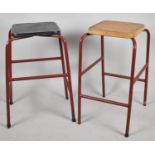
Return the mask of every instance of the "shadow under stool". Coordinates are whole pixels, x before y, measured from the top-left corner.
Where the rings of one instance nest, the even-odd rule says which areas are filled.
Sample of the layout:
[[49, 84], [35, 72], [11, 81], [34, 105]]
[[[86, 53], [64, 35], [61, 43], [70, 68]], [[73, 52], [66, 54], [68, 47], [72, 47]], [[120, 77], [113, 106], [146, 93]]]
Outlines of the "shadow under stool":
[[[70, 65], [69, 60], [67, 43], [64, 38], [61, 34], [61, 32], [59, 28], [55, 22], [43, 22], [39, 23], [29, 23], [17, 24], [13, 25], [9, 33], [8, 37], [8, 41], [6, 45], [6, 102], [7, 108], [6, 106], [7, 112], [7, 127], [9, 128], [11, 127], [10, 114], [10, 104], [13, 104], [12, 89], [12, 81], [31, 80], [39, 79], [54, 78], [63, 78], [65, 91], [66, 99], [68, 99], [68, 94], [69, 92], [70, 100], [71, 111], [72, 117], [72, 121], [75, 122], [74, 103], [73, 99], [72, 86], [71, 78]], [[58, 57], [41, 58], [29, 59], [16, 60], [12, 60], [12, 42], [31, 37], [34, 37], [32, 36], [49, 37], [54, 38], [58, 40], [60, 49], [60, 56]], [[17, 63], [24, 63], [40, 61], [48, 61], [50, 60], [57, 60], [61, 61], [62, 67], [62, 73], [49, 75], [30, 76], [28, 77], [12, 77], [12, 64]]]
[[[90, 27], [88, 30], [88, 32], [81, 36], [81, 37], [79, 45], [79, 63], [78, 84], [78, 124], [81, 124], [81, 99], [88, 99], [107, 103], [124, 107], [128, 108], [127, 113], [127, 117], [125, 135], [127, 138], [129, 135], [130, 119], [131, 115], [131, 111], [133, 94], [134, 84], [138, 81], [143, 82], [144, 84], [144, 101], [143, 105], [146, 106], [147, 99], [148, 79], [149, 61], [150, 41], [150, 33], [148, 29], [147, 30], [143, 24], [124, 22], [106, 20], [99, 23]], [[82, 93], [82, 76], [91, 69], [100, 62], [101, 62], [102, 74], [102, 89], [103, 97], [105, 97], [105, 76], [109, 76], [126, 79], [130, 80], [128, 103], [123, 103], [103, 98], [100, 98], [88, 95]], [[105, 72], [104, 67], [104, 36], [128, 39], [132, 41], [132, 54], [131, 71], [130, 76], [116, 74]], [[93, 63], [84, 69], [82, 69], [82, 61], [83, 47], [84, 41], [88, 36], [92, 36], [93, 35], [98, 35], [101, 39], [101, 55], [99, 59], [98, 59]], [[146, 59], [146, 63], [138, 73], [139, 74], [135, 75], [136, 55], [137, 49], [136, 36], [143, 32], [146, 32], [147, 36], [147, 40]], [[140, 77], [145, 71], [145, 78], [140, 78]]]

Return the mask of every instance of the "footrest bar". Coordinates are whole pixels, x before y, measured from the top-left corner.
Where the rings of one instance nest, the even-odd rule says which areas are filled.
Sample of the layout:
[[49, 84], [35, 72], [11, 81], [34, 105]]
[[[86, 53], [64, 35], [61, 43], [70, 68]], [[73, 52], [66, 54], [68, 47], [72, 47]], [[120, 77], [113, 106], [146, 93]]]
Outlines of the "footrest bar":
[[128, 107], [128, 104], [123, 103], [119, 102], [106, 99], [95, 97], [87, 95], [81, 94], [81, 97], [87, 99], [98, 101], [103, 102], [110, 104], [116, 105], [124, 107]]
[[23, 63], [30, 62], [43, 61], [56, 60], [60, 60], [63, 58], [61, 57], [52, 57], [50, 58], [42, 58], [28, 59], [16, 60], [12, 60], [11, 63]]
[[11, 78], [10, 81], [17, 81], [28, 80], [41, 79], [52, 78], [56, 78], [68, 76], [67, 74], [54, 74], [52, 75], [45, 75], [37, 76], [23, 77]]
[[[126, 79], [130, 80], [132, 78], [130, 76], [122, 75], [110, 73], [105, 72], [104, 75], [109, 76], [115, 77], [119, 78]], [[137, 78], [137, 81], [144, 82], [146, 80], [144, 79], [139, 78], [138, 80]]]

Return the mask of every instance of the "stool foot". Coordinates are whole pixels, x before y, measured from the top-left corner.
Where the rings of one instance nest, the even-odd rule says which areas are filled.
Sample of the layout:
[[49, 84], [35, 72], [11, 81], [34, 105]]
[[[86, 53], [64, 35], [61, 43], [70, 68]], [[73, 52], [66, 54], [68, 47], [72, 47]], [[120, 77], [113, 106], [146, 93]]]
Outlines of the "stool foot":
[[129, 137], [129, 134], [125, 134], [125, 137]]
[[76, 122], [76, 119], [74, 118], [73, 117], [72, 122]]
[[144, 101], [143, 106], [146, 106], [146, 102], [145, 103]]
[[13, 105], [13, 102], [10, 102], [10, 105]]
[[80, 124], [82, 123], [78, 121], [79, 126]]
[[11, 124], [7, 124], [7, 127], [8, 129], [11, 128]]

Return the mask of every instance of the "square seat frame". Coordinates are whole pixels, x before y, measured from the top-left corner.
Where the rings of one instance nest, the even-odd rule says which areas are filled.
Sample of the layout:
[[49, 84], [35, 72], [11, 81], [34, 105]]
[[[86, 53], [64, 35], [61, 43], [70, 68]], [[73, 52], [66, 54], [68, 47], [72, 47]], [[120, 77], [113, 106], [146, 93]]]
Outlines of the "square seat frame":
[[[72, 89], [71, 75], [69, 58], [68, 53], [68, 48], [67, 43], [63, 36], [60, 34], [59, 34], [48, 36], [47, 37], [58, 39], [59, 43], [60, 52], [60, 56], [58, 57], [40, 58], [30, 59], [12, 60], [12, 43], [13, 41], [17, 41], [21, 39], [29, 38], [31, 37], [27, 37], [17, 38], [13, 37], [10, 29], [8, 37], [8, 41], [6, 45], [6, 105], [7, 123], [7, 127], [9, 128], [11, 127], [10, 112], [10, 105], [13, 104], [12, 85], [12, 83], [13, 81], [30, 80], [45, 79], [50, 78], [63, 78], [64, 80], [65, 96], [67, 100], [70, 96], [70, 103], [71, 109], [72, 121], [74, 122], [76, 121], [75, 117], [74, 106], [73, 94]], [[46, 75], [30, 76], [26, 77], [12, 77], [12, 64], [17, 63], [40, 62], [38, 61], [48, 61], [50, 60], [54, 61], [57, 60], [61, 60], [62, 69], [62, 73], [58, 74]], [[69, 96], [68, 94], [69, 92]]]
[[[116, 74], [105, 72], [104, 65], [104, 59], [105, 61], [104, 52], [104, 36], [102, 35], [100, 35], [101, 39], [101, 57], [98, 59], [93, 63], [84, 69], [82, 69], [82, 61], [83, 47], [84, 41], [88, 36], [92, 36], [94, 34], [86, 33], [81, 36], [79, 44], [79, 61], [78, 80], [78, 124], [81, 124], [81, 100], [83, 99], [87, 99], [91, 100], [98, 101], [119, 106], [125, 107], [128, 109], [127, 112], [126, 128], [125, 133], [125, 137], [128, 137], [129, 135], [130, 121], [131, 115], [132, 103], [134, 84], [137, 82], [135, 81], [143, 82], [144, 84], [144, 94], [143, 105], [146, 106], [147, 99], [148, 83], [149, 62], [150, 48], [150, 33], [148, 29], [144, 29], [143, 33], [144, 32], [146, 32], [147, 36], [146, 56], [146, 60], [145, 64], [142, 68], [138, 73], [139, 74], [135, 75], [136, 55], [137, 51], [137, 46], [136, 39], [134, 38], [128, 39], [132, 41], [132, 56], [131, 71], [130, 76]], [[91, 69], [98, 63], [101, 62], [101, 66], [102, 70], [101, 69], [102, 79], [102, 93], [104, 98], [105, 96], [105, 76], [110, 76], [119, 78], [126, 79], [130, 80], [129, 94], [128, 99], [128, 103], [124, 103], [111, 100], [103, 98], [100, 98], [88, 95], [82, 93], [82, 76]], [[140, 78], [140, 77], [145, 71], [145, 78]]]

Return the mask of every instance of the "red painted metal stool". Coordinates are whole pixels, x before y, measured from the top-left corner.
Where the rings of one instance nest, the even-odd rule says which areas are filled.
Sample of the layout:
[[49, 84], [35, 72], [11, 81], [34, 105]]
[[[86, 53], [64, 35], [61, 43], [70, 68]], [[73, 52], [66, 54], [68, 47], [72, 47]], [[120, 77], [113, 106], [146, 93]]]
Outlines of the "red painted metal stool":
[[[148, 79], [149, 60], [150, 40], [150, 34], [149, 30], [145, 28], [146, 27], [142, 24], [132, 23], [127, 22], [109, 21], [103, 21], [93, 26], [88, 29], [88, 33], [86, 33], [81, 37], [79, 47], [79, 64], [78, 95], [78, 122], [80, 125], [81, 121], [81, 99], [83, 98], [98, 101], [107, 103], [124, 107], [128, 108], [127, 115], [126, 129], [125, 136], [128, 137], [129, 135], [129, 131], [131, 112], [132, 102], [134, 83], [135, 85], [136, 81], [144, 82], [144, 106], [146, 106], [147, 99]], [[120, 78], [126, 79], [130, 80], [130, 85], [129, 92], [128, 103], [123, 103], [106, 99], [104, 98], [100, 98], [87, 95], [82, 93], [82, 85], [81, 87], [82, 80], [82, 76], [87, 72], [99, 62], [101, 62], [102, 72], [102, 87], [103, 97], [105, 97], [105, 75]], [[104, 69], [104, 36], [116, 37], [120, 38], [129, 39], [132, 41], [133, 48], [132, 49], [132, 58], [131, 71], [130, 76], [121, 75], [110, 73], [105, 72]], [[101, 57], [85, 69], [82, 69], [82, 51], [84, 39], [88, 36], [92, 36], [90, 35], [99, 35], [101, 38]], [[147, 36], [147, 40], [146, 59], [146, 63], [138, 73], [139, 74], [135, 75], [136, 54], [136, 42], [135, 37], [142, 32], [146, 32]], [[140, 78], [140, 77], [145, 70], [145, 78]]]
[[[9, 128], [11, 127], [10, 116], [10, 104], [13, 104], [12, 93], [12, 82], [14, 81], [29, 80], [41, 79], [50, 78], [58, 78], [62, 77], [64, 79], [64, 83], [66, 99], [68, 99], [68, 93], [69, 91], [70, 98], [72, 121], [75, 122], [74, 105], [72, 90], [70, 67], [69, 61], [68, 50], [67, 44], [64, 38], [61, 34], [60, 30], [56, 23], [52, 22], [43, 22], [41, 23], [33, 23], [17, 24], [13, 25], [9, 33], [8, 41], [6, 47], [6, 93], [7, 113], [7, 127]], [[12, 42], [18, 40], [31, 37], [33, 36], [50, 37], [58, 39], [60, 48], [60, 56], [58, 57], [43, 58], [29, 59], [16, 60], [12, 60]], [[62, 72], [64, 72], [59, 74], [45, 75], [36, 76], [24, 77], [12, 77], [12, 64], [15, 63], [24, 63], [29, 62], [44, 61], [48, 61], [50, 60], [61, 60], [62, 66]], [[66, 70], [67, 67], [67, 72]]]

